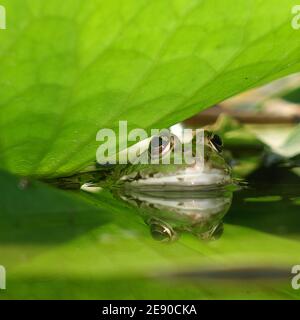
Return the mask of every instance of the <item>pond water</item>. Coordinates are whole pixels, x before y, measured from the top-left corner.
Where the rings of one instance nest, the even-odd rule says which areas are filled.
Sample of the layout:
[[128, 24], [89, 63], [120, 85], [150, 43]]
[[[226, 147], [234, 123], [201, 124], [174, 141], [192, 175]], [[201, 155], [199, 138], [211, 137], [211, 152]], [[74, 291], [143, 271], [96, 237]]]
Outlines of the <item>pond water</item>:
[[[300, 265], [300, 188], [299, 177], [287, 168], [274, 167], [270, 169], [259, 169], [247, 177], [247, 186], [238, 190], [224, 190], [216, 192], [196, 193], [177, 192], [170, 195], [164, 193], [162, 197], [155, 194], [113, 194], [106, 190], [96, 193], [73, 191], [63, 191], [30, 183], [24, 188], [20, 188], [20, 180], [6, 175], [1, 176], [6, 182], [3, 198], [6, 202], [1, 217], [0, 251], [2, 263], [8, 270], [8, 283], [5, 298], [27, 298], [155, 299], [293, 298], [299, 299], [300, 291], [293, 288], [292, 281], [296, 275], [291, 273], [293, 265]], [[7, 200], [11, 194], [23, 198], [20, 204]]]
[[224, 220], [228, 223], [236, 225], [244, 226], [283, 237], [300, 240], [300, 177], [286, 168], [276, 168], [262, 169], [255, 172], [247, 178], [248, 183], [248, 187], [236, 192], [232, 206]]
[[286, 168], [275, 167], [259, 169], [247, 178], [247, 186], [233, 190], [223, 190], [212, 192], [198, 192], [191, 193], [183, 192], [158, 194], [154, 193], [142, 194], [132, 193], [122, 194], [122, 201], [132, 206], [146, 227], [148, 240], [161, 242], [162, 250], [166, 255], [177, 256], [171, 248], [177, 241], [197, 252], [199, 258], [195, 260], [180, 256], [180, 250], [178, 250], [179, 260], [185, 259], [193, 262], [187, 266], [181, 266], [170, 271], [159, 272], [152, 280], [150, 287], [163, 283], [164, 287], [180, 294], [180, 287], [191, 291], [190, 299], [204, 292], [209, 293], [214, 297], [218, 296], [219, 290], [227, 291], [227, 298], [240, 298], [249, 297], [253, 294], [264, 297], [299, 298], [299, 292], [291, 287], [292, 278], [291, 269], [295, 264], [300, 264], [300, 253], [299, 249], [300, 233], [300, 180], [298, 176]]
[[125, 191], [114, 193], [115, 198], [125, 202], [137, 211], [144, 222], [149, 228], [149, 235], [155, 240], [166, 242], [176, 241], [182, 233], [189, 233], [195, 236], [200, 240], [216, 240], [221, 237], [224, 231], [223, 223], [247, 227], [283, 237], [300, 240], [300, 180], [298, 176], [286, 168], [264, 168], [255, 172], [247, 178], [247, 182], [243, 181], [240, 186], [233, 186], [229, 188], [205, 192], [201, 191], [151, 192]]

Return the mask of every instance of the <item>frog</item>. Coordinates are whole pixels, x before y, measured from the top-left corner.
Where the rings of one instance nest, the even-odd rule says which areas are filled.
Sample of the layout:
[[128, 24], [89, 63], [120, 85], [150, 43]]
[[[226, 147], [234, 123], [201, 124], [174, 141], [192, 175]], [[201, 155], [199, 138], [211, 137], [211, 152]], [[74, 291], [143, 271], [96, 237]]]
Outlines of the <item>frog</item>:
[[[190, 141], [192, 156], [192, 161], [189, 162], [175, 163], [175, 151], [184, 152], [182, 145], [182, 140], [174, 136], [153, 136], [148, 145], [148, 149], [143, 152], [148, 153], [152, 159], [153, 157], [161, 160], [155, 163], [141, 164], [139, 163], [128, 166], [116, 174], [120, 176], [120, 182], [123, 182], [125, 188], [130, 188], [136, 190], [169, 192], [173, 191], [212, 190], [228, 185], [232, 183], [231, 172], [231, 168], [223, 156], [223, 143], [220, 136], [206, 130], [204, 133], [202, 155], [201, 159], [197, 158], [196, 151], [196, 143], [202, 143], [197, 140], [196, 131], [194, 131]], [[163, 163], [164, 158], [169, 160], [167, 164]], [[179, 149], [176, 147], [179, 143]]]
[[[167, 135], [164, 133], [151, 137], [143, 147], [139, 149], [139, 153], [136, 162], [124, 164], [96, 164], [91, 168], [73, 176], [64, 178], [58, 178], [51, 182], [57, 186], [66, 189], [81, 189], [87, 191], [99, 191], [103, 188], [107, 188], [111, 190], [118, 188], [145, 191], [168, 192], [180, 191], [183, 192], [216, 190], [233, 184], [230, 166], [223, 156], [223, 142], [220, 136], [208, 130], [203, 131], [203, 154], [200, 162], [195, 153], [197, 142], [197, 131], [194, 130], [189, 142], [191, 146], [192, 160], [188, 162], [183, 161], [179, 164], [174, 161], [175, 157], [175, 150], [183, 152], [183, 147], [182, 140], [177, 137], [173, 134]], [[158, 160], [154, 163], [142, 163], [138, 161], [143, 155], [147, 155]], [[168, 157], [169, 161], [167, 164], [162, 160]]]

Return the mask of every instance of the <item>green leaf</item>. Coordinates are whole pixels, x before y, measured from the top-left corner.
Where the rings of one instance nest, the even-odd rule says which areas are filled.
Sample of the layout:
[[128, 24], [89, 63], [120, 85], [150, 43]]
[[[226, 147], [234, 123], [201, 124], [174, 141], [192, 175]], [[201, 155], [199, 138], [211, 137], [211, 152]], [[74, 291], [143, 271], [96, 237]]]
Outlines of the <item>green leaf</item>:
[[291, 7], [295, 4], [293, 0], [280, 1], [268, 0], [239, 1], [233, 0], [139, 1], [61, 0], [1, 0], [7, 11], [7, 30], [0, 30], [0, 139], [1, 167], [15, 173], [24, 175], [53, 176], [65, 175], [76, 171], [95, 159], [97, 145], [95, 138], [98, 130], [104, 128], [117, 129], [119, 120], [128, 120], [129, 128], [139, 127], [144, 129], [167, 127], [237, 93], [300, 70], [299, 55], [300, 49], [299, 32], [291, 28]]
[[[298, 241], [282, 238], [245, 227], [225, 224], [225, 232], [222, 238], [215, 242], [203, 242], [188, 234], [183, 235], [178, 242], [170, 244], [155, 242], [150, 236], [148, 228], [137, 210], [129, 207], [106, 192], [95, 195], [57, 190], [42, 184], [18, 179], [5, 173], [1, 173], [1, 202], [0, 249], [1, 253], [0, 262], [7, 270], [7, 290], [0, 292], [1, 298], [57, 298], [180, 298], [272, 298], [294, 298], [295, 294], [290, 286], [290, 267], [298, 261], [300, 245]], [[266, 276], [278, 268], [285, 271], [283, 279], [249, 283], [246, 287], [242, 285], [243, 278], [229, 277], [223, 284], [219, 278], [208, 280], [205, 274], [215, 270], [221, 275], [236, 270], [249, 270], [249, 268], [265, 268]], [[177, 272], [197, 272], [194, 278], [178, 278]]]
[[281, 154], [286, 157], [293, 157], [299, 154], [300, 154], [300, 125], [297, 125], [290, 133], [284, 142], [280, 147], [279, 150], [280, 154]]
[[288, 158], [292, 158], [296, 156], [300, 153], [300, 125], [295, 126], [277, 125], [267, 126], [269, 125], [263, 126], [247, 125], [247, 129], [253, 134], [257, 136], [255, 137], [262, 142], [270, 148], [274, 152], [284, 157]]
[[300, 103], [300, 88], [298, 87], [296, 88], [291, 91], [289, 91], [282, 96], [282, 98], [290, 102], [298, 104]]

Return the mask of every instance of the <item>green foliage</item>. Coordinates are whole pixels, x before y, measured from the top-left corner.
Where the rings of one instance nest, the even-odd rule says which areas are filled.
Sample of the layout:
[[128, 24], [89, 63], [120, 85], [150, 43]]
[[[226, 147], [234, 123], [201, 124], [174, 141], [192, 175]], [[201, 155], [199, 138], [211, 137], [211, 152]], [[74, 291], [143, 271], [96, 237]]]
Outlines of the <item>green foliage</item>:
[[97, 131], [102, 128], [117, 128], [119, 120], [128, 120], [130, 128], [166, 127], [190, 116], [199, 111], [242, 91], [299, 70], [299, 33], [291, 28], [290, 9], [295, 1], [266, 0], [238, 1], [234, 0], [138, 1], [58, 0], [42, 1], [2, 0], [8, 14], [8, 29], [0, 32], [0, 134], [1, 167], [15, 173], [35, 176], [64, 175], [76, 171], [94, 160], [97, 146], [95, 139]]
[[128, 120], [130, 128], [139, 127], [147, 129], [167, 127], [237, 93], [299, 70], [299, 33], [290, 26], [290, 9], [295, 3], [291, 0], [255, 0], [249, 1], [223, 0], [129, 1], [71, 0], [1, 0], [7, 11], [7, 30], [0, 30], [0, 167], [8, 173], [1, 172], [0, 248], [1, 262], [8, 269], [8, 290], [0, 293], [3, 298], [220, 298], [228, 297], [243, 298], [288, 298], [296, 296], [288, 289], [289, 279], [279, 286], [271, 284], [268, 290], [254, 283], [248, 290], [242, 289], [239, 281], [236, 285], [221, 285], [163, 282], [158, 274], [169, 275], [179, 270], [206, 270], [216, 265], [220, 269], [255, 266], [289, 266], [296, 263], [299, 244], [296, 240], [283, 238], [240, 226], [225, 225], [226, 232], [220, 241], [212, 243], [203, 243], [187, 234], [171, 246], [157, 243], [150, 238], [148, 228], [136, 211], [127, 207], [104, 192], [100, 195], [90, 196], [80, 192], [64, 192], [34, 181], [19, 178], [15, 176], [50, 177], [72, 174], [95, 160], [97, 130], [104, 128], [117, 129], [119, 120]]

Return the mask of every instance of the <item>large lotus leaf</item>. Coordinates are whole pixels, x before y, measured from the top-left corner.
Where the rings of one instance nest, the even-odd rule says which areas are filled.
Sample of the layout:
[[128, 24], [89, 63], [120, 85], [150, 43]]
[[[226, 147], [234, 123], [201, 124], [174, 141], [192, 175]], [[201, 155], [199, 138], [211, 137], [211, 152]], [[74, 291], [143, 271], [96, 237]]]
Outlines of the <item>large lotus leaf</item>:
[[300, 51], [299, 32], [291, 27], [293, 0], [253, 0], [249, 1], [223, 0], [149, 1], [143, 0], [113, 1], [87, 0], [2, 0], [1, 4], [7, 9], [7, 29], [0, 32], [0, 140], [1, 166], [12, 172], [25, 175], [64, 175], [76, 171], [95, 159], [97, 145], [96, 132], [102, 128], [118, 129], [118, 120], [127, 120], [129, 128], [138, 127], [147, 129], [165, 127], [184, 119], [213, 104], [237, 93], [300, 69]]

